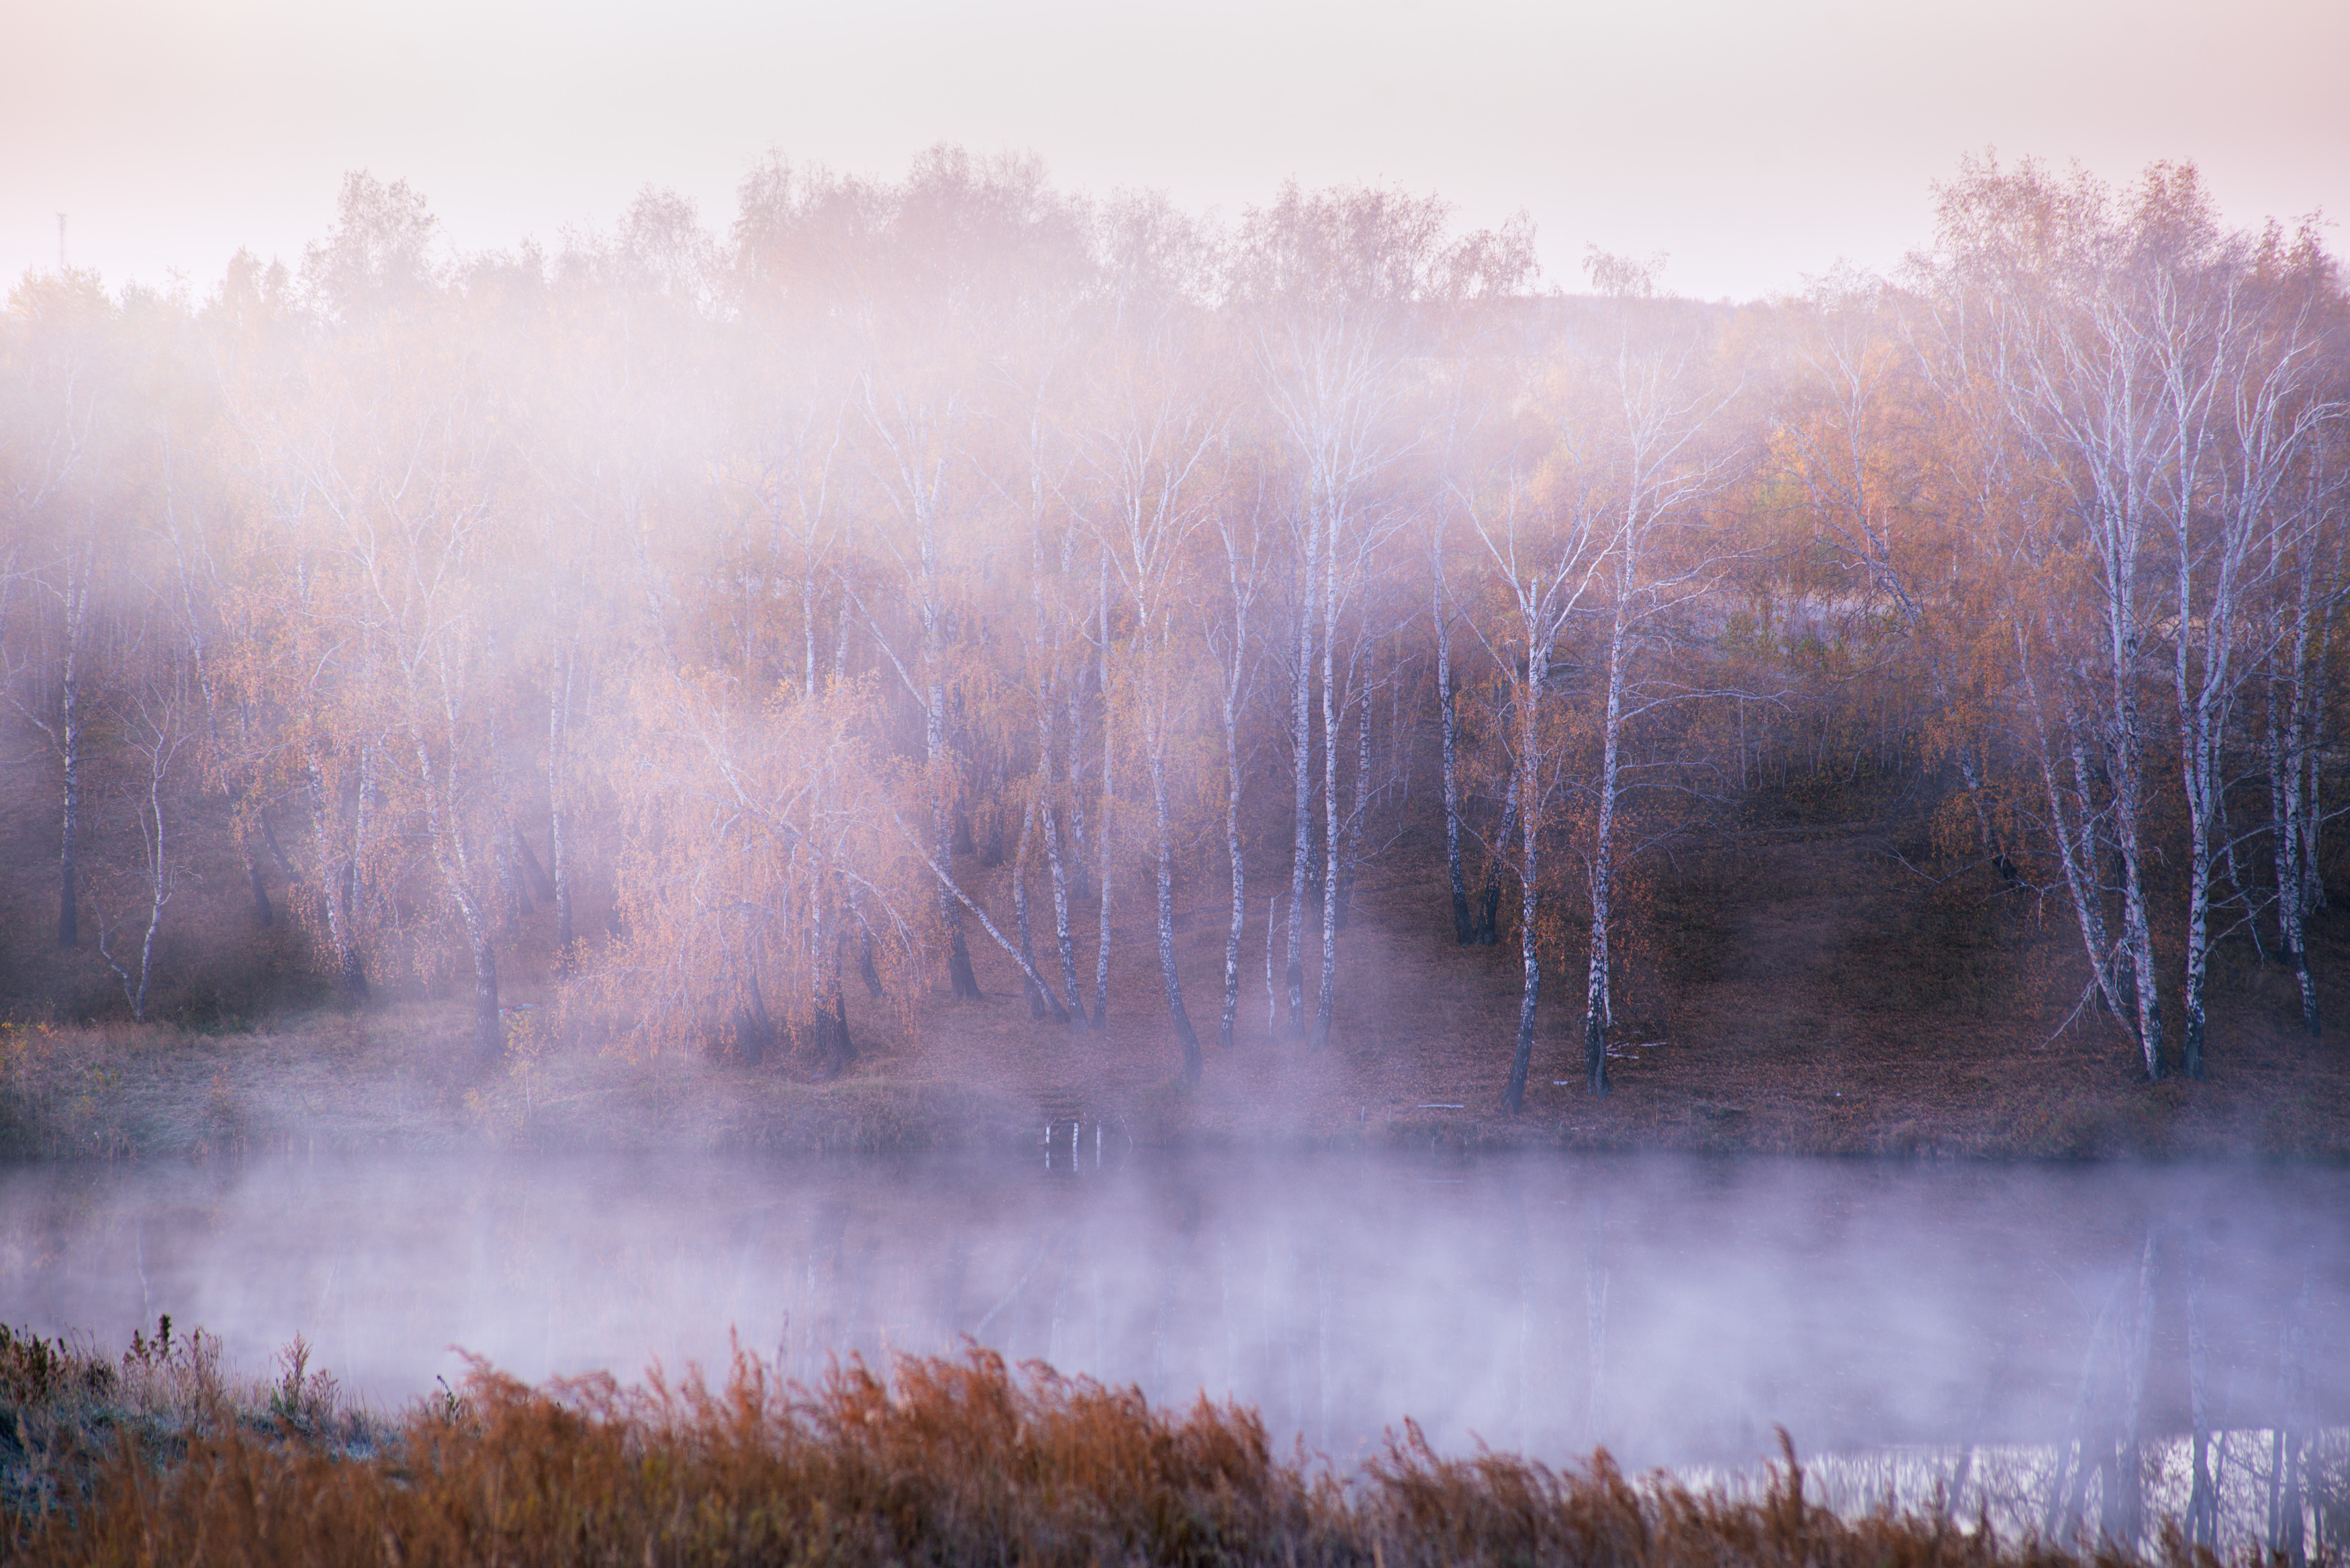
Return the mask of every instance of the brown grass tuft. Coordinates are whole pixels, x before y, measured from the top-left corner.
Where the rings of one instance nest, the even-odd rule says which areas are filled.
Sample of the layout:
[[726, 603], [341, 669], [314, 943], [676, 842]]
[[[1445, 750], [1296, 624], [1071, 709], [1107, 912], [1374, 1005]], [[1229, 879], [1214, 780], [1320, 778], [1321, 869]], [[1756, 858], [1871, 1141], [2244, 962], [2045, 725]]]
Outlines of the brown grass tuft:
[[[624, 1387], [606, 1376], [532, 1387], [478, 1366], [463, 1393], [417, 1406], [381, 1446], [359, 1448], [299, 1421], [217, 1420], [165, 1450], [126, 1435], [78, 1505], [0, 1520], [10, 1560], [28, 1564], [304, 1563], [923, 1563], [1366, 1565], [1369, 1568], [1564, 1563], [1627, 1568], [2009, 1568], [2137, 1562], [2118, 1550], [2077, 1554], [2040, 1541], [2008, 1542], [1935, 1518], [1882, 1513], [1849, 1521], [1807, 1504], [1791, 1448], [1760, 1498], [1624, 1477], [1603, 1451], [1584, 1469], [1559, 1471], [1508, 1454], [1441, 1459], [1412, 1428], [1351, 1480], [1274, 1452], [1254, 1413], [1202, 1400], [1180, 1416], [1150, 1409], [1140, 1395], [1031, 1366], [1016, 1376], [993, 1354], [974, 1348], [960, 1360], [901, 1360], [889, 1379], [855, 1363], [810, 1390], [779, 1382], [757, 1359], [739, 1354], [723, 1387], [699, 1375]], [[2181, 1568], [2210, 1567], [2171, 1534], [2152, 1559]]]

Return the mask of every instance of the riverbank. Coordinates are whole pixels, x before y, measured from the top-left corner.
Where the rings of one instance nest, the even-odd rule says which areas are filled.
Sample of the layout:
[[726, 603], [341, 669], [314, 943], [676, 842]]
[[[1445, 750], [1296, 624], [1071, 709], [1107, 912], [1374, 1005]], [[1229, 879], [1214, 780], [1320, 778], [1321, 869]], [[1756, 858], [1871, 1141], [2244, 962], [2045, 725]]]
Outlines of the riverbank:
[[[0, 1025], [0, 1154], [15, 1158], [210, 1159], [255, 1150], [423, 1151], [461, 1147], [828, 1153], [989, 1149], [1034, 1154], [1050, 1128], [1139, 1146], [1246, 1149], [1310, 1147], [1510, 1147], [1983, 1159], [2203, 1158], [2350, 1159], [2350, 1054], [2339, 1032], [2314, 1040], [2298, 1030], [2292, 977], [2248, 949], [2222, 948], [2213, 975], [2208, 1078], [2147, 1084], [2122, 1031], [2081, 1002], [2079, 967], [2059, 921], [1984, 868], [1927, 883], [1884, 823], [1794, 822], [1751, 829], [1651, 869], [1621, 981], [1605, 1099], [1585, 1087], [1571, 931], [1552, 954], [1523, 1110], [1499, 1109], [1517, 1016], [1521, 961], [1514, 946], [1459, 948], [1430, 868], [1434, 846], [1404, 839], [1366, 873], [1342, 933], [1330, 1046], [1311, 1050], [1265, 985], [1263, 918], [1244, 938], [1244, 984], [1230, 1048], [1216, 1044], [1224, 931], [1209, 911], [1179, 917], [1176, 947], [1206, 1065], [1186, 1085], [1141, 914], [1114, 930], [1107, 1022], [1081, 1032], [1032, 1017], [1013, 963], [983, 940], [972, 949], [983, 998], [956, 1002], [941, 985], [901, 1009], [849, 1000], [858, 1060], [828, 1083], [787, 1047], [756, 1066], [699, 1053], [635, 1055], [563, 1023], [544, 953], [520, 949], [509, 971], [513, 1047], [502, 1064], [477, 1064], [461, 1004], [413, 994], [353, 1013], [288, 1009], [248, 1029], [211, 1033], [166, 1024]], [[2350, 916], [2336, 909], [2311, 927], [2310, 959], [2329, 1016], [2350, 1017]], [[973, 869], [973, 885], [994, 904], [1009, 900]]]
[[833, 1155], [970, 1150], [1034, 1158], [1046, 1139], [1173, 1149], [1398, 1148], [1691, 1152], [1727, 1155], [2011, 1159], [2350, 1159], [2350, 1095], [2332, 1057], [2284, 1042], [2201, 1081], [2134, 1082], [2095, 1041], [1989, 1045], [1955, 1064], [1827, 1046], [1762, 1056], [1699, 1039], [1624, 1047], [1605, 1100], [1541, 1075], [1516, 1116], [1498, 1110], [1487, 1040], [1440, 1040], [1409, 1055], [1262, 1040], [1215, 1052], [1196, 1085], [1101, 1036], [1072, 1038], [991, 1001], [950, 1016], [920, 1042], [869, 1041], [860, 1064], [836, 1082], [802, 1082], [784, 1068], [678, 1055], [651, 1059], [587, 1048], [531, 1050], [485, 1068], [472, 1061], [458, 1009], [403, 1002], [352, 1019], [328, 1014], [245, 1034], [205, 1035], [162, 1026], [10, 1026], [0, 1038], [0, 1157], [43, 1159], [221, 1160], [277, 1152], [413, 1154], [461, 1149]]
[[[1201, 1400], [1184, 1413], [1034, 1364], [1016, 1376], [983, 1349], [956, 1360], [902, 1358], [884, 1372], [853, 1364], [807, 1388], [743, 1353], [716, 1385], [697, 1372], [629, 1386], [601, 1376], [532, 1387], [480, 1365], [465, 1383], [388, 1417], [354, 1407], [291, 1345], [274, 1378], [236, 1377], [200, 1332], [172, 1338], [169, 1324], [120, 1355], [0, 1333], [0, 1552], [24, 1564], [174, 1563], [208, 1556], [244, 1561], [448, 1563], [1008, 1562], [1361, 1565], [1569, 1562], [1679, 1568], [1734, 1561], [1767, 1568], [1979, 1568], [2212, 1564], [2149, 1506], [2069, 1516], [2055, 1535], [2011, 1531], [1882, 1494], [1841, 1511], [1821, 1504], [1838, 1489], [1806, 1477], [1791, 1442], [1760, 1478], [1626, 1478], [1603, 1451], [1564, 1470], [1508, 1452], [1440, 1456], [1409, 1426], [1351, 1475], [1306, 1456], [1280, 1457], [1253, 1409]], [[2297, 1505], [2289, 1544], [2324, 1563], [2339, 1523], [2340, 1454], [2321, 1437], [2305, 1458], [2311, 1542]], [[2250, 1563], [2273, 1542], [2221, 1535]]]

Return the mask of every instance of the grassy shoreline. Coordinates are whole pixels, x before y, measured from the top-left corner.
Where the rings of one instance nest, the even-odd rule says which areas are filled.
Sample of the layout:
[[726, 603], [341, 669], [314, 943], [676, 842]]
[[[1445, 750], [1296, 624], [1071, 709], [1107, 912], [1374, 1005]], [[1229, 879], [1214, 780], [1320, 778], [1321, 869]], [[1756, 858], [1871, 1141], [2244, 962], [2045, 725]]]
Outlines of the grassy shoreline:
[[[0, 1332], [0, 1554], [26, 1564], [316, 1561], [728, 1563], [751, 1562], [1325, 1564], [1347, 1568], [1549, 1562], [1647, 1568], [2055, 1568], [2071, 1563], [2212, 1568], [2218, 1560], [2159, 1520], [2133, 1523], [2126, 1539], [2007, 1534], [1934, 1508], [1831, 1511], [1787, 1443], [1759, 1485], [1624, 1475], [1603, 1450], [1565, 1469], [1492, 1449], [1463, 1459], [1436, 1454], [1409, 1422], [1361, 1467], [1343, 1475], [1304, 1451], [1281, 1456], [1253, 1410], [1201, 1399], [1182, 1412], [1032, 1363], [1016, 1373], [976, 1347], [958, 1360], [900, 1357], [884, 1373], [852, 1362], [809, 1388], [740, 1352], [722, 1381], [651, 1375], [633, 1386], [601, 1375], [531, 1387], [480, 1364], [464, 1382], [387, 1416], [351, 1407], [295, 1345], [273, 1378], [235, 1376], [201, 1331], [173, 1338], [167, 1321], [119, 1355]], [[2319, 1563], [2328, 1562], [2333, 1502], [2319, 1495]]]

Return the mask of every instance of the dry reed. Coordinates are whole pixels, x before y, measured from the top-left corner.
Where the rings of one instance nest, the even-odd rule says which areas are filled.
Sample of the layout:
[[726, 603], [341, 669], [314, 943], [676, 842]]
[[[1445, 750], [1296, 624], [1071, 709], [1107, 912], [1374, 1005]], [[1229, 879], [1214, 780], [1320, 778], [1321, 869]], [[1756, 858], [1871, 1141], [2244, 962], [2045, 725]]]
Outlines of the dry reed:
[[[1562, 1471], [1505, 1454], [1438, 1457], [1411, 1428], [1352, 1479], [1275, 1452], [1253, 1411], [1202, 1400], [1181, 1415], [1149, 1408], [1141, 1396], [1032, 1366], [1016, 1376], [995, 1355], [975, 1348], [960, 1361], [902, 1359], [889, 1378], [852, 1363], [809, 1389], [780, 1382], [755, 1357], [738, 1355], [723, 1386], [654, 1375], [634, 1387], [601, 1376], [535, 1388], [479, 1366], [462, 1392], [416, 1406], [380, 1444], [354, 1444], [326, 1410], [203, 1420], [165, 1444], [130, 1423], [74, 1495], [0, 1521], [6, 1557], [27, 1565], [234, 1563], [538, 1564], [925, 1563], [1367, 1565], [1576, 1563], [1599, 1568], [2034, 1568], [2137, 1562], [2116, 1549], [2085, 1554], [1916, 1514], [1842, 1519], [1806, 1502], [1792, 1451], [1759, 1498], [1692, 1490], [1664, 1477], [1627, 1480], [1602, 1452], [1586, 1468]], [[2151, 1561], [2210, 1568], [2171, 1533]]]

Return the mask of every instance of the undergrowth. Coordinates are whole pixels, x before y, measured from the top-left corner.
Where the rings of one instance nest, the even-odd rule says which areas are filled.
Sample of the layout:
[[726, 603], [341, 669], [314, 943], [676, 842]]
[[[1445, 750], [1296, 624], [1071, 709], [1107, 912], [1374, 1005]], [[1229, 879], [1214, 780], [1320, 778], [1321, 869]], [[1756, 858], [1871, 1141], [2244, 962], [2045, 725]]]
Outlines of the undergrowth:
[[626, 1386], [603, 1375], [534, 1388], [478, 1365], [462, 1392], [419, 1403], [374, 1442], [292, 1354], [276, 1386], [230, 1391], [202, 1341], [169, 1342], [109, 1363], [15, 1336], [0, 1351], [13, 1401], [21, 1367], [52, 1400], [141, 1398], [173, 1419], [125, 1422], [67, 1489], [11, 1495], [0, 1528], [0, 1556], [26, 1564], [235, 1563], [577, 1563], [1265, 1564], [1287, 1568], [1563, 1563], [1637, 1568], [1755, 1563], [1762, 1568], [2041, 1568], [2140, 1562], [2210, 1568], [2172, 1532], [2147, 1560], [2112, 1548], [2083, 1553], [1929, 1516], [1884, 1512], [1847, 1521], [1809, 1503], [1791, 1449], [1758, 1497], [1625, 1477], [1604, 1452], [1567, 1471], [1502, 1453], [1442, 1459], [1410, 1428], [1352, 1478], [1274, 1450], [1253, 1410], [1202, 1400], [1182, 1414], [1149, 1408], [1140, 1395], [1029, 1366], [1017, 1376], [983, 1349], [958, 1360], [904, 1359], [889, 1378], [852, 1363], [810, 1389], [779, 1381], [756, 1358], [739, 1355], [722, 1387], [698, 1375]]

